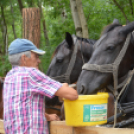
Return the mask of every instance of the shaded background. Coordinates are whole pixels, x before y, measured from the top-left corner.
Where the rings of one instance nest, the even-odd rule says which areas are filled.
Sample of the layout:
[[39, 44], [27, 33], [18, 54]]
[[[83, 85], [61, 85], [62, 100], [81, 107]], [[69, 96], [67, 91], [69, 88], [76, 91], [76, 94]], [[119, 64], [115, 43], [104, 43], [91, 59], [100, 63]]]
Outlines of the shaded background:
[[[40, 23], [41, 28], [40, 30], [41, 34], [40, 41], [40, 48], [46, 51], [45, 55], [41, 57], [42, 62], [39, 69], [45, 73], [51, 61], [51, 57], [55, 49], [65, 38], [65, 32], [70, 32], [71, 34], [75, 34], [75, 28], [71, 13], [70, 2], [69, 0], [0, 0], [0, 76], [5, 76], [7, 72], [11, 69], [11, 66], [8, 61], [7, 56], [7, 49], [11, 42], [16, 38], [22, 38], [23, 36], [22, 21], [22, 10], [23, 8], [34, 7], [39, 7], [42, 11]], [[116, 18], [120, 21], [121, 24], [126, 24], [127, 20], [132, 21], [134, 20], [134, 16], [133, 12], [134, 12], [133, 6], [134, 4], [134, 0], [81, 0], [82, 2], [83, 9], [88, 26], [89, 36], [90, 39], [98, 39], [104, 26], [109, 25], [107, 24], [112, 23], [113, 19]]]

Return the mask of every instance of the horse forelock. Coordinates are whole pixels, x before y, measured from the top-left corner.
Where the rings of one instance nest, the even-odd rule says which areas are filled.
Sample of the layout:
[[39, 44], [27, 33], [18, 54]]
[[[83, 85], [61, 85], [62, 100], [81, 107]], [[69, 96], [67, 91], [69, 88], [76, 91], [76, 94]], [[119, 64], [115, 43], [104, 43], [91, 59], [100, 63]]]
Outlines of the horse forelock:
[[123, 26], [120, 24], [110, 24], [104, 27], [102, 32], [101, 35], [102, 36], [104, 34], [108, 33], [108, 32], [113, 30], [115, 28], [119, 26]]
[[53, 58], [58, 51], [61, 46], [65, 43], [65, 40], [63, 40], [63, 42], [59, 44], [52, 55], [51, 59], [53, 59]]
[[119, 26], [123, 26], [120, 24], [112, 24], [114, 23], [110, 24], [104, 27], [99, 40], [98, 40], [94, 46], [94, 50], [99, 44], [100, 46], [100, 44], [102, 41], [103, 40], [107, 37], [108, 33], [109, 32], [113, 30], [115, 28]]

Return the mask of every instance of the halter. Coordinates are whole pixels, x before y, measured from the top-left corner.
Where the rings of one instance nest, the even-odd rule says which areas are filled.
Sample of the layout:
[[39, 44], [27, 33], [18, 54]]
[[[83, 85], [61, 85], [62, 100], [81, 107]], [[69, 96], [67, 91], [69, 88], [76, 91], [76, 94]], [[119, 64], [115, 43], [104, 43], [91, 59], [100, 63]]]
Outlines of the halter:
[[[129, 44], [130, 43], [131, 33], [129, 33], [123, 46], [119, 54], [115, 60], [114, 63], [110, 64], [96, 65], [98, 64], [91, 64], [87, 63], [83, 65], [82, 69], [85, 70], [87, 70], [92, 71], [90, 70], [96, 71], [108, 73], [113, 73], [114, 81], [114, 89], [113, 93], [116, 97], [118, 95], [116, 91], [117, 91], [118, 87], [117, 88], [118, 84], [118, 77], [117, 79], [118, 73], [118, 69], [121, 61], [125, 54]], [[106, 37], [106, 36], [105, 34], [101, 40], [105, 38], [104, 37]], [[102, 41], [98, 41], [100, 42]]]
[[70, 75], [74, 66], [76, 60], [77, 52], [78, 48], [77, 50], [78, 45], [77, 44], [77, 40], [76, 36], [73, 36], [73, 38], [74, 46], [75, 46], [71, 57], [70, 62], [67, 69], [66, 73], [65, 73], [62, 75], [54, 77], [50, 77], [53, 79], [60, 81], [67, 82], [69, 85], [70, 83]]
[[[122, 84], [118, 85], [118, 70], [120, 63], [123, 58], [125, 54], [127, 49], [130, 42], [131, 37], [131, 33], [130, 32], [127, 36], [126, 40], [119, 54], [115, 60], [114, 63], [110, 64], [99, 65], [95, 64], [89, 64], [87, 63], [83, 65], [82, 69], [85, 70], [90, 70], [102, 72], [109, 73], [113, 73], [114, 84], [114, 88], [113, 93], [116, 99], [115, 104], [115, 108], [114, 123], [114, 128], [116, 124], [116, 122], [117, 106], [119, 98], [126, 88], [126, 87], [130, 82], [134, 73], [134, 69], [131, 71], [129, 75], [130, 75], [127, 79], [126, 83], [124, 85]], [[119, 94], [118, 95], [117, 89], [120, 87], [123, 86]], [[101, 42], [103, 38], [107, 36], [105, 36], [99, 41]]]

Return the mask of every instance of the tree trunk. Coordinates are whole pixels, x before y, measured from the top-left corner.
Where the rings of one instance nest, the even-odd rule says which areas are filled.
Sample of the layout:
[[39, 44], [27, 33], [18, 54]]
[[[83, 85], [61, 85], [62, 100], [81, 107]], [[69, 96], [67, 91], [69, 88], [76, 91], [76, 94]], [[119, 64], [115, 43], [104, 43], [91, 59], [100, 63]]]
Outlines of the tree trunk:
[[45, 21], [45, 17], [44, 17], [41, 5], [41, 3], [42, 2], [38, 1], [38, 7], [40, 8], [41, 18], [43, 18], [42, 22], [43, 24], [43, 29], [45, 41], [46, 46], [49, 46], [50, 44], [48, 36], [48, 34]]
[[40, 39], [40, 12], [39, 8], [25, 8], [22, 10], [23, 18], [23, 38], [29, 39], [30, 40], [38, 47], [39, 47]]
[[[24, 8], [23, 4], [21, 0], [18, 0], [19, 8], [22, 16], [22, 9]], [[21, 38], [23, 34], [22, 31], [24, 30], [21, 30]], [[22, 23], [21, 25], [21, 29], [23, 29]]]
[[22, 10], [24, 7], [21, 0], [18, 0], [19, 8], [22, 15]]
[[10, 4], [12, 17], [13, 21], [12, 22], [12, 26], [14, 37], [15, 40], [17, 37], [15, 29], [14, 20], [13, 14], [14, 14], [12, 5], [12, 1], [10, 0]]
[[33, 5], [33, 0], [30, 0], [29, 5], [29, 7], [32, 7]]
[[130, 10], [131, 8], [131, 13], [133, 16], [133, 5], [132, 0], [129, 0]]
[[82, 28], [82, 32], [83, 38], [87, 38], [88, 40], [89, 37], [88, 32], [88, 28], [86, 20], [84, 14], [82, 6], [82, 4], [81, 0], [76, 0], [77, 9], [81, 23]]
[[8, 44], [7, 45], [8, 41], [7, 30], [6, 19], [5, 21], [4, 9], [2, 5], [1, 7], [1, 14], [2, 18], [1, 25], [2, 33], [4, 45], [2, 49], [1, 50], [2, 53], [6, 53], [7, 52], [7, 48]]
[[76, 0], [70, 0], [70, 3], [72, 15], [75, 27], [77, 37], [78, 36], [79, 37], [83, 37], [82, 33], [82, 29], [80, 19], [78, 13], [76, 4]]
[[48, 34], [46, 26], [45, 19], [43, 21], [43, 28], [45, 40], [46, 45], [49, 46], [50, 44], [48, 36]]

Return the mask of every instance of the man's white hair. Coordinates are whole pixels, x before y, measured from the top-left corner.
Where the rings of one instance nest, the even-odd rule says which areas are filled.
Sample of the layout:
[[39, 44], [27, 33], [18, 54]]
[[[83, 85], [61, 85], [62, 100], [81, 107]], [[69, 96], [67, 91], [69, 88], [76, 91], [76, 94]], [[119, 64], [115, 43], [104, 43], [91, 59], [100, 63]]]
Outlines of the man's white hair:
[[21, 63], [21, 61], [20, 60], [22, 55], [26, 55], [27, 57], [31, 57], [31, 51], [26, 51], [24, 52], [18, 53], [13, 55], [9, 55], [8, 57], [9, 61], [10, 62], [12, 66], [20, 65]]

